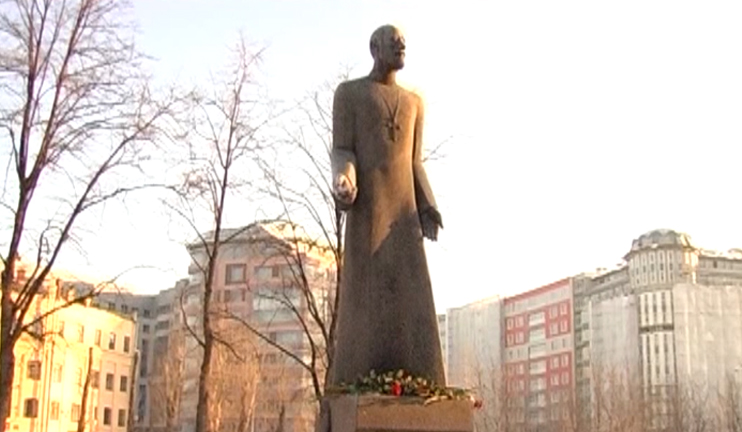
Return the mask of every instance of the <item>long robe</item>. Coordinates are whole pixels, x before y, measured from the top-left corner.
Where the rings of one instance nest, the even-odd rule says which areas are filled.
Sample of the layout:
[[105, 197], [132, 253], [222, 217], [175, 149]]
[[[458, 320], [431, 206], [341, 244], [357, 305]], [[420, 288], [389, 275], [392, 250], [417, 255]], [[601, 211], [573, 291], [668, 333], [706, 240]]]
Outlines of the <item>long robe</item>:
[[358, 189], [355, 201], [347, 209], [344, 258], [339, 302], [337, 336], [333, 365], [329, 378], [331, 384], [349, 383], [373, 369], [379, 372], [401, 369], [444, 385], [445, 381], [438, 328], [419, 215], [436, 204], [422, 162], [423, 103], [418, 96], [395, 85], [385, 85], [363, 78], [343, 83], [336, 89], [333, 110], [332, 174], [344, 173]]

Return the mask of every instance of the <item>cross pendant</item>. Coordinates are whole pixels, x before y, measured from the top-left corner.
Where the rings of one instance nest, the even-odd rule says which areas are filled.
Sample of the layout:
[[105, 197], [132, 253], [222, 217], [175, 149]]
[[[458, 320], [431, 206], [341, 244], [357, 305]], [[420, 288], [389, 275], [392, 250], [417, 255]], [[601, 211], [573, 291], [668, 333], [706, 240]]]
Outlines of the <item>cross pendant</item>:
[[388, 130], [389, 135], [389, 139], [392, 141], [396, 141], [396, 132], [400, 130], [401, 129], [399, 124], [398, 124], [393, 120], [388, 120], [386, 126]]

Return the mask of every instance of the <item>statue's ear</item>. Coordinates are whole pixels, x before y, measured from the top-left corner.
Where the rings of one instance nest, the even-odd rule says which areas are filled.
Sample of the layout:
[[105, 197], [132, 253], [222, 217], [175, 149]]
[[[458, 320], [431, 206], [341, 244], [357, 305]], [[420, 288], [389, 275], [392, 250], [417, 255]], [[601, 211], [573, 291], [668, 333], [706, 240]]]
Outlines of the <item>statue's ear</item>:
[[369, 49], [372, 57], [375, 61], [377, 59], [378, 51], [378, 43], [374, 40], [372, 39], [369, 43]]

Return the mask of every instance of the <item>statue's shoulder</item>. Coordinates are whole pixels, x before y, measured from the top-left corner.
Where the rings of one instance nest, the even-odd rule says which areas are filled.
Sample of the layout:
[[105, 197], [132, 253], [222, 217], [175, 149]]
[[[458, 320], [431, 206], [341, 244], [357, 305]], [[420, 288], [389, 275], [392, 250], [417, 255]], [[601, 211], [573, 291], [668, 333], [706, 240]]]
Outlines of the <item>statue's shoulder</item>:
[[414, 105], [419, 109], [423, 109], [424, 103], [422, 96], [418, 92], [414, 91], [401, 87], [400, 87], [405, 98], [410, 103]]
[[341, 97], [345, 99], [352, 99], [358, 96], [369, 89], [366, 80], [363, 78], [358, 78], [356, 79], [348, 80], [340, 83], [337, 87], [335, 91], [336, 96]]

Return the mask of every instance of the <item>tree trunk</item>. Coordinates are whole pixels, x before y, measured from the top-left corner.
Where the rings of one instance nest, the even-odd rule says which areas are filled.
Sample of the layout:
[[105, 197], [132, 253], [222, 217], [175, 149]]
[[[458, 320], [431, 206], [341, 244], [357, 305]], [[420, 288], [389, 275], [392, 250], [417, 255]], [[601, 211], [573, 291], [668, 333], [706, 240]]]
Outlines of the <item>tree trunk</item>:
[[90, 387], [91, 376], [93, 363], [93, 347], [89, 347], [88, 353], [87, 372], [85, 377], [83, 390], [82, 394], [80, 412], [80, 416], [78, 420], [77, 428], [77, 432], [85, 432], [85, 426], [87, 414], [87, 410]]
[[14, 314], [11, 296], [13, 276], [15, 269], [15, 255], [9, 255], [10, 260], [6, 262], [6, 266], [2, 273], [0, 280], [2, 291], [0, 299], [0, 432], [4, 432], [6, 424], [10, 414], [11, 406], [12, 391], [15, 369], [15, 360], [14, 349], [15, 341], [11, 333], [14, 320]]
[[134, 400], [136, 378], [138, 369], [139, 359], [139, 354], [136, 352], [132, 366], [131, 377], [129, 383], [129, 396], [128, 405], [129, 407], [127, 419], [127, 424], [126, 428], [127, 432], [130, 432], [134, 430], [134, 412], [135, 398]]
[[13, 344], [10, 340], [6, 340], [3, 335], [0, 348], [0, 432], [4, 432], [6, 424], [10, 414], [12, 393], [12, 388], [14, 379], [15, 367], [15, 356], [13, 350]]
[[220, 223], [217, 227], [214, 244], [217, 246], [212, 250], [212, 254], [209, 260], [207, 278], [204, 291], [202, 318], [203, 340], [203, 355], [200, 370], [198, 388], [198, 399], [196, 417], [196, 427], [195, 432], [209, 432], [211, 425], [211, 415], [210, 408], [211, 402], [210, 388], [212, 359], [214, 342], [213, 331], [211, 321], [211, 298], [215, 268], [218, 251]]
[[210, 424], [209, 413], [210, 398], [209, 389], [209, 379], [211, 375], [211, 362], [213, 347], [213, 339], [210, 330], [206, 330], [211, 323], [207, 324], [208, 319], [205, 315], [204, 329], [205, 328], [203, 352], [203, 358], [201, 363], [198, 390], [198, 402], [196, 416], [196, 432], [207, 432]]

